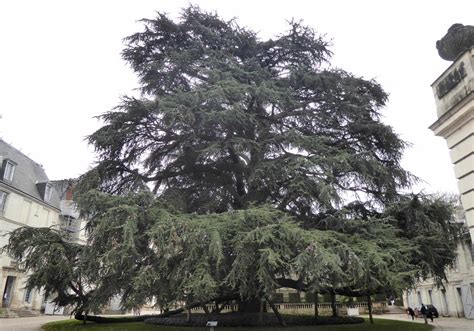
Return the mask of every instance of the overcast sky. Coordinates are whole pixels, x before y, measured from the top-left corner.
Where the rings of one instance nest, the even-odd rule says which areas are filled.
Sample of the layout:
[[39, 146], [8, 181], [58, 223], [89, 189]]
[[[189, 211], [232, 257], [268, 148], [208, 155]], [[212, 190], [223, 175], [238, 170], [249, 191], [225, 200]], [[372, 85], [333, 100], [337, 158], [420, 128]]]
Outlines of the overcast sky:
[[0, 1], [0, 136], [44, 167], [51, 180], [76, 177], [90, 168], [94, 159], [93, 151], [83, 139], [100, 126], [94, 117], [111, 109], [119, 103], [120, 96], [132, 93], [138, 85], [135, 75], [120, 56], [123, 38], [142, 29], [139, 18], [154, 18], [156, 10], [176, 17], [181, 9], [192, 2], [207, 10], [215, 10], [226, 19], [237, 17], [239, 24], [259, 32], [261, 38], [268, 38], [286, 30], [286, 20], [299, 18], [332, 41], [333, 65], [369, 79], [376, 79], [390, 95], [390, 100], [384, 112], [384, 121], [395, 128], [402, 138], [413, 145], [404, 153], [403, 166], [423, 180], [413, 191], [438, 192], [457, 192], [453, 169], [444, 139], [435, 136], [427, 127], [436, 120], [435, 102], [430, 84], [451, 64], [438, 57], [435, 44], [453, 23], [474, 24], [474, 0], [448, 1], [383, 1], [379, 0], [273, 1], [242, 0], [234, 1], [203, 0], [107, 1], [92, 0], [62, 1]]

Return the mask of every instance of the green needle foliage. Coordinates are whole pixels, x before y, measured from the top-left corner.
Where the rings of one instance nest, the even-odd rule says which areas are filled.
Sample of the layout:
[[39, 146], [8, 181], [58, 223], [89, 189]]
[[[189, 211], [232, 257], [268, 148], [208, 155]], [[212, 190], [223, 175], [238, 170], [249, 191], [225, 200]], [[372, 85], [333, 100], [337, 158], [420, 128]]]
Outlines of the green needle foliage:
[[[123, 56], [140, 78], [141, 97], [124, 97], [117, 108], [100, 116], [104, 125], [88, 138], [98, 154], [97, 166], [82, 177], [75, 199], [87, 221], [88, 246], [78, 246], [61, 239], [60, 233], [47, 229], [20, 229], [13, 232], [5, 249], [31, 274], [28, 286], [58, 293], [57, 303], [74, 305], [79, 313], [97, 310], [115, 295], [121, 295], [123, 308], [134, 308], [154, 299], [167, 312], [175, 302], [185, 302], [187, 308], [211, 302], [219, 304], [238, 299], [243, 310], [256, 310], [261, 300], [272, 300], [277, 289], [287, 286], [300, 291], [358, 296], [399, 291], [430, 275], [442, 282], [446, 268], [454, 262], [457, 233], [452, 221], [453, 205], [448, 199], [422, 195], [400, 195], [399, 190], [409, 187], [414, 178], [399, 166], [405, 144], [379, 117], [388, 96], [377, 82], [365, 80], [329, 65], [331, 53], [325, 40], [300, 22], [290, 21], [288, 30], [272, 39], [262, 40], [252, 31], [191, 5], [176, 22], [163, 13], [150, 20], [143, 20], [145, 30], [127, 38]], [[72, 289], [80, 283], [85, 290], [79, 293]]]
[[92, 251], [91, 247], [64, 241], [64, 234], [54, 229], [48, 228], [37, 228], [21, 227], [11, 232], [9, 236], [9, 243], [1, 250], [7, 252], [10, 256], [20, 262], [20, 267], [28, 272], [26, 288], [31, 289], [44, 289], [46, 297], [54, 297], [53, 302], [60, 306], [69, 306], [73, 308], [73, 313], [80, 312], [96, 311], [104, 305], [108, 303], [109, 297], [95, 296], [96, 280], [99, 276], [98, 269], [100, 265], [96, 258], [96, 253]]
[[252, 204], [271, 203], [280, 209], [310, 220], [317, 214], [343, 201], [347, 195], [362, 194], [377, 202], [389, 201], [396, 196], [397, 189], [409, 186], [410, 176], [399, 165], [404, 144], [390, 127], [379, 121], [380, 111], [388, 96], [375, 81], [368, 81], [339, 69], [330, 69], [328, 62], [331, 54], [324, 39], [299, 22], [289, 22], [289, 30], [273, 39], [260, 40], [254, 32], [194, 7], [183, 10], [180, 21], [175, 22], [162, 13], [152, 20], [143, 20], [145, 30], [127, 38], [123, 56], [140, 78], [142, 98], [125, 97], [116, 109], [99, 117], [106, 124], [89, 137], [98, 154], [100, 161], [96, 169], [100, 176], [102, 189], [112, 193], [125, 192], [145, 184], [185, 212], [209, 213], [248, 208]]

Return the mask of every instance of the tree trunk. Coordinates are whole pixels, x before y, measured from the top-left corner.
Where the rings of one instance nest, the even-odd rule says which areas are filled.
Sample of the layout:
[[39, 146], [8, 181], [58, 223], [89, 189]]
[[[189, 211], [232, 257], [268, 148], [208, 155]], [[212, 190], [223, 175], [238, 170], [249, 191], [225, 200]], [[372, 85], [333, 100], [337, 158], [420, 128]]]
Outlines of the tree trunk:
[[186, 312], [187, 310], [187, 322], [188, 324], [191, 320], [191, 309], [187, 309]]
[[[259, 313], [262, 305], [260, 299], [255, 297], [255, 298], [250, 299], [246, 300], [239, 300], [238, 303], [238, 312], [257, 313]], [[266, 312], [266, 307], [267, 306], [263, 305], [263, 312]]]
[[314, 315], [315, 319], [318, 319], [319, 315], [318, 305], [319, 301], [318, 294], [316, 291], [314, 294]]
[[210, 314], [206, 304], [201, 304], [201, 306], [204, 311], [206, 315], [207, 316], [211, 315]]
[[287, 326], [285, 321], [283, 319], [279, 312], [271, 301], [267, 299], [267, 301], [269, 304], [272, 310], [276, 316], [278, 320], [281, 325], [286, 327]]
[[217, 314], [220, 314], [221, 312], [228, 303], [227, 302], [223, 302], [220, 307], [216, 302], [217, 310]]
[[367, 296], [367, 300], [368, 306], [369, 315], [370, 323], [372, 324], [374, 323], [373, 319], [372, 310], [372, 304], [370, 292], [369, 292]]
[[337, 312], [336, 301], [336, 296], [334, 292], [331, 292], [331, 299], [332, 315], [333, 317], [337, 317], [338, 316]]

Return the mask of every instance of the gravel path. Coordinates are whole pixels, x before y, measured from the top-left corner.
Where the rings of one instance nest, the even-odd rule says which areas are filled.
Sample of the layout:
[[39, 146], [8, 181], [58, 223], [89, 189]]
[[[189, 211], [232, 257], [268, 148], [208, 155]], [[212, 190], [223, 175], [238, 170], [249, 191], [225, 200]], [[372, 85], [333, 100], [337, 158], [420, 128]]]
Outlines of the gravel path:
[[42, 315], [44, 316], [34, 317], [10, 318], [0, 318], [0, 331], [41, 331], [41, 325], [52, 321], [68, 319], [68, 316], [48, 316]]
[[[474, 320], [470, 320], [462, 318], [454, 318], [441, 317], [439, 318], [435, 318], [433, 323], [428, 319], [428, 323], [433, 325], [435, 327], [434, 330], [439, 331], [474, 331]], [[408, 321], [412, 320], [405, 314], [386, 314], [384, 315], [378, 315], [373, 317], [379, 318], [399, 320]], [[415, 318], [414, 323], [424, 323], [423, 318]]]

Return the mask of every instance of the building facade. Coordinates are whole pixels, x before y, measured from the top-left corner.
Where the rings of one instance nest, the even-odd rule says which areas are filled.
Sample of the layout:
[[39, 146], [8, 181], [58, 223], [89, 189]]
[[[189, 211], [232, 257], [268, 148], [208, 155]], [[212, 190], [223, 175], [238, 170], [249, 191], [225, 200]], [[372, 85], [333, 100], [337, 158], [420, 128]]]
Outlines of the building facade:
[[[85, 243], [85, 237], [83, 229], [83, 223], [72, 199], [75, 180], [68, 180], [50, 181], [41, 165], [37, 163], [10, 145], [0, 139], [0, 248], [8, 243], [8, 233], [16, 228], [24, 226], [37, 227], [51, 227], [64, 230], [65, 240]], [[19, 268], [16, 262], [3, 252], [0, 256], [0, 308], [6, 308], [10, 310], [35, 310], [40, 311], [47, 303], [42, 292], [35, 290], [27, 291], [25, 287], [26, 275], [24, 271]]]
[[[22, 226], [41, 227], [60, 226], [60, 202], [56, 191], [50, 182], [42, 166], [2, 140], [0, 142], [0, 248], [8, 242], [8, 232]], [[2, 308], [21, 309], [40, 309], [43, 302], [43, 296], [37, 291], [28, 291], [24, 290], [25, 280], [25, 273], [17, 267], [17, 263], [4, 253], [0, 257], [0, 285], [1, 293], [0, 304]]]
[[438, 52], [442, 58], [453, 63], [431, 84], [436, 103], [438, 120], [429, 127], [438, 136], [442, 137], [446, 140], [452, 162], [465, 215], [463, 222], [466, 229], [462, 244], [458, 245], [458, 256], [455, 268], [448, 271], [448, 281], [444, 289], [436, 289], [428, 279], [416, 289], [407, 293], [405, 299], [405, 304], [412, 307], [417, 306], [421, 303], [431, 303], [440, 308], [442, 314], [474, 319], [474, 266], [473, 259], [474, 251], [473, 247], [474, 237], [474, 26], [465, 26], [461, 24], [454, 24], [443, 38], [437, 42]]
[[457, 257], [455, 267], [447, 271], [447, 277], [448, 281], [443, 288], [437, 287], [432, 279], [428, 279], [418, 285], [416, 288], [404, 293], [404, 303], [405, 307], [419, 308], [422, 304], [431, 304], [435, 306], [441, 316], [474, 318], [470, 315], [472, 304], [472, 295], [469, 289], [473, 285], [474, 281], [472, 272], [474, 264], [469, 245], [465, 244], [459, 244], [457, 250]]

